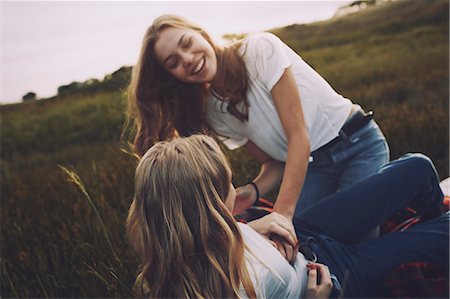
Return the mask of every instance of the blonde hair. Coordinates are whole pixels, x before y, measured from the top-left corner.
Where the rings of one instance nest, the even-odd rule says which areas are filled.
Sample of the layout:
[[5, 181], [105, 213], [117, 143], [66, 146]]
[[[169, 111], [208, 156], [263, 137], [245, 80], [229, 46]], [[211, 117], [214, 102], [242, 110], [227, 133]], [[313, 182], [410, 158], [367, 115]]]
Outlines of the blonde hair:
[[[128, 91], [128, 123], [133, 125], [135, 129], [134, 146], [137, 153], [140, 157], [155, 143], [161, 140], [166, 140], [178, 136], [189, 136], [196, 133], [206, 133], [213, 132], [206, 119], [206, 95], [208, 91], [204, 83], [191, 84], [183, 82], [177, 79], [158, 64], [154, 50], [154, 46], [163, 30], [172, 27], [189, 29], [199, 33], [212, 47], [217, 57], [218, 71], [215, 80], [211, 84], [211, 91], [225, 102], [227, 110], [242, 121], [248, 120], [248, 106], [246, 97], [247, 87], [247, 74], [245, 64], [238, 51], [242, 43], [238, 42], [223, 49], [217, 45], [206, 31], [197, 25], [181, 17], [174, 15], [163, 15], [154, 20], [153, 24], [148, 28], [144, 36], [138, 61], [134, 66]], [[245, 104], [242, 112], [237, 107], [239, 101]]]
[[131, 245], [142, 258], [141, 271], [136, 282], [137, 293], [146, 297], [197, 298], [210, 298], [239, 297], [239, 290], [241, 282], [249, 298], [256, 297], [255, 291], [248, 272], [245, 259], [245, 246], [239, 229], [232, 215], [224, 203], [229, 193], [231, 181], [231, 171], [227, 161], [217, 144], [213, 139], [204, 135], [194, 135], [190, 137], [160, 142], [151, 147], [142, 158], [136, 170], [135, 179], [135, 195], [128, 214], [127, 231]]

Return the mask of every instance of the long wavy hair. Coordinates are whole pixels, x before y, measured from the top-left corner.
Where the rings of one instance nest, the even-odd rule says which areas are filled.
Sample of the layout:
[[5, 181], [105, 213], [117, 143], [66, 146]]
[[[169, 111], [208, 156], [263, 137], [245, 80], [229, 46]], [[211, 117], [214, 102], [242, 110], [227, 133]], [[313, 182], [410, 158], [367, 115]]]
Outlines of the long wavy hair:
[[135, 175], [135, 195], [128, 214], [127, 223], [127, 231], [131, 245], [141, 257], [142, 262], [135, 287], [139, 296], [157, 298], [239, 298], [239, 289], [241, 282], [249, 298], [257, 297], [245, 261], [245, 247], [241, 233], [231, 213], [224, 204], [230, 190], [231, 178], [231, 171], [227, 161], [217, 144], [212, 138], [204, 135], [194, 135], [186, 138], [176, 138], [171, 141], [162, 141], [156, 144], [147, 151], [138, 164]]
[[[213, 132], [206, 119], [206, 99], [209, 91], [226, 103], [226, 109], [233, 115], [242, 121], [248, 120], [248, 103], [246, 98], [247, 84], [247, 74], [244, 62], [239, 52], [242, 42], [236, 42], [226, 47], [219, 47], [204, 29], [181, 17], [173, 15], [162, 15], [155, 20], [145, 33], [137, 64], [134, 66], [128, 91], [128, 123], [132, 123], [135, 130], [134, 147], [137, 154], [141, 156], [155, 143], [162, 140], [167, 140], [179, 136], [187, 136], [197, 133], [204, 133]], [[181, 81], [170, 75], [158, 62], [153, 48], [162, 30], [172, 27], [188, 29], [196, 31], [212, 46], [217, 57], [217, 73], [208, 92], [207, 83], [190, 84]], [[243, 108], [237, 109], [237, 103], [244, 102]]]

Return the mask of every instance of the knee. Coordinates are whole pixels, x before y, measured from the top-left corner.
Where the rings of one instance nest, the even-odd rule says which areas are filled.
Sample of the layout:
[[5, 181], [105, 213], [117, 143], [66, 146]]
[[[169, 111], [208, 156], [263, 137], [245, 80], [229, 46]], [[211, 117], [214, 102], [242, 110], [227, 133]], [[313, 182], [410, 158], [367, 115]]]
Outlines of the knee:
[[408, 165], [413, 173], [421, 174], [425, 176], [429, 175], [433, 175], [433, 176], [437, 175], [435, 167], [432, 161], [429, 157], [424, 154], [420, 153], [410, 153], [405, 155], [400, 158], [400, 159], [405, 161]]
[[421, 168], [434, 168], [433, 163], [431, 159], [427, 156], [425, 154], [419, 153], [409, 153], [404, 155], [399, 159], [404, 159], [408, 161], [408, 162], [416, 167]]

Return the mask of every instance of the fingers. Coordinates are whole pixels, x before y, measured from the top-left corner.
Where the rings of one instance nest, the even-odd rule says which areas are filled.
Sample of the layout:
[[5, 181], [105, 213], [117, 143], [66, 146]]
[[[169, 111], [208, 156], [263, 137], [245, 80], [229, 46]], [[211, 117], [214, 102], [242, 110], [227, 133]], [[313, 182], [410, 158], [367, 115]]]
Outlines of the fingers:
[[267, 240], [272, 244], [273, 248], [274, 246], [278, 251], [278, 244], [274, 241], [270, 239]]
[[295, 262], [297, 254], [294, 250], [295, 247], [294, 247], [289, 244], [285, 243], [285, 248], [288, 262], [289, 261], [292, 265]]
[[293, 226], [285, 217], [277, 213], [273, 212], [273, 213], [267, 215], [259, 219], [249, 222], [248, 224], [259, 233], [267, 237], [273, 234], [279, 235], [288, 241], [292, 246], [296, 246], [297, 240]]
[[308, 272], [307, 288], [310, 289], [315, 289], [317, 285], [317, 269], [314, 265], [316, 264], [307, 264]]
[[299, 244], [292, 222], [282, 215], [278, 213], [274, 212], [259, 219], [249, 222], [248, 225], [252, 227], [256, 231], [268, 239], [272, 240], [271, 244], [280, 251], [280, 252], [290, 263], [294, 263], [297, 257], [298, 253], [298, 248]]
[[274, 239], [272, 240], [276, 245], [276, 247], [281, 254], [285, 259], [288, 259], [288, 257], [287, 253], [286, 248], [283, 243], [280, 239]]
[[278, 226], [273, 226], [272, 228], [271, 226], [270, 234], [279, 236], [287, 241], [291, 247], [293, 247], [297, 246], [296, 238], [295, 240], [290, 233], [285, 229], [282, 228]]
[[294, 247], [290, 244], [284, 241], [282, 243], [284, 246], [286, 254], [286, 259], [292, 264], [295, 262], [298, 252], [295, 251], [295, 247]]
[[316, 263], [307, 263], [308, 272], [308, 276], [306, 296], [308, 298], [328, 298], [331, 293], [333, 284], [332, 285], [331, 275], [329, 270], [327, 266], [322, 264]]
[[284, 258], [286, 258], [288, 262], [292, 264], [296, 261], [298, 253], [298, 247], [292, 247], [290, 244], [280, 237], [276, 235], [272, 235], [270, 241], [275, 243], [274, 247], [282, 254]]
[[321, 284], [326, 285], [332, 285], [331, 276], [329, 269], [326, 265], [316, 263], [316, 264], [318, 267], [318, 271], [320, 272], [321, 278]]
[[329, 269], [326, 265], [321, 264], [317, 264], [319, 265], [318, 269], [320, 273], [321, 277], [320, 287], [321, 289], [322, 294], [328, 298], [331, 293], [333, 285], [331, 278], [331, 275]]
[[262, 218], [269, 217], [266, 219], [270, 221], [269, 228], [267, 228], [269, 233], [276, 234], [284, 238], [292, 247], [296, 247], [298, 243], [297, 237], [292, 222], [282, 215], [278, 213], [274, 212]]
[[298, 245], [297, 247], [293, 247], [288, 243], [284, 241], [280, 238], [276, 238], [268, 239], [268, 240], [271, 244], [274, 248], [275, 247], [288, 262], [292, 264], [296, 261], [298, 253]]

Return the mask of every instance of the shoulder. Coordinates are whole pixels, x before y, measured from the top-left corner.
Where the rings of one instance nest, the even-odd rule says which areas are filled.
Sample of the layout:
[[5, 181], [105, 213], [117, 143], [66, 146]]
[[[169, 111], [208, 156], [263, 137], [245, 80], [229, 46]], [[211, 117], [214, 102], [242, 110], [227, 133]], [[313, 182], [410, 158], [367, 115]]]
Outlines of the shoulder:
[[290, 49], [280, 38], [273, 34], [268, 32], [262, 32], [249, 35], [244, 41], [244, 45], [241, 49], [244, 60], [262, 59], [261, 63], [265, 63], [269, 59], [274, 59], [278, 60], [284, 57], [289, 53]]
[[249, 35], [244, 39], [246, 40], [248, 44], [267, 43], [277, 43], [281, 42], [280, 38], [275, 35], [275, 34], [268, 32], [260, 32], [258, 33], [254, 33]]
[[297, 58], [289, 47], [275, 35], [267, 32], [266, 32], [249, 35], [246, 39], [241, 52], [250, 78], [260, 81], [269, 92], [275, 83], [279, 80], [285, 69], [289, 67], [295, 62]]
[[284, 43], [275, 35], [271, 33], [267, 32], [258, 33], [252, 34], [246, 37], [244, 41], [245, 46], [244, 46], [246, 54], [252, 54], [256, 52], [260, 52], [265, 51], [268, 49], [272, 49], [279, 46]]

